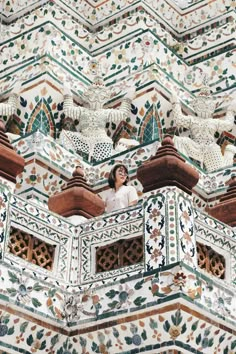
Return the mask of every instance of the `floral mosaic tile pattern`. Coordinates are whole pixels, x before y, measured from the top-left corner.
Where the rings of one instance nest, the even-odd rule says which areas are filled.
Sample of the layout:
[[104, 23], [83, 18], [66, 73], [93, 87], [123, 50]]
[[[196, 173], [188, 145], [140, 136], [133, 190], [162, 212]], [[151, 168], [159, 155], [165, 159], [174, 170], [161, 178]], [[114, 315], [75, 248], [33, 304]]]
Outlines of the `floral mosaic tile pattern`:
[[[188, 30], [200, 24], [204, 21], [211, 20], [218, 17], [231, 9], [234, 9], [234, 5], [233, 1], [229, 0], [219, 4], [217, 1], [210, 2], [206, 1], [201, 2], [201, 11], [193, 7], [188, 9], [188, 4], [185, 5], [185, 11], [179, 11], [179, 7], [172, 6], [167, 2], [162, 1], [157, 3], [153, 0], [141, 0], [137, 2], [133, 0], [119, 0], [115, 2], [111, 0], [105, 2], [99, 1], [77, 1], [69, 0], [67, 4], [67, 10], [73, 13], [74, 17], [83, 21], [89, 26], [100, 25], [100, 23], [108, 22], [120, 16], [121, 11], [129, 12], [131, 7], [133, 9], [140, 7], [144, 8], [147, 12], [152, 14], [152, 16], [161, 18], [164, 23], [168, 23], [171, 28], [177, 32], [182, 32]], [[24, 0], [17, 3], [11, 0], [9, 0], [2, 11], [7, 18], [12, 14], [26, 9], [26, 4], [31, 5], [38, 6], [39, 1], [30, 1], [30, 4]], [[64, 8], [63, 4], [60, 0], [56, 0], [55, 3]]]
[[[183, 113], [193, 113], [191, 102], [198, 93], [205, 79], [207, 79], [217, 105], [216, 117], [223, 118], [228, 105], [235, 96], [235, 5], [233, 0], [193, 1], [190, 6], [179, 6], [177, 2], [149, 0], [66, 1], [8, 0], [1, 11], [4, 22], [0, 27], [1, 102], [5, 102], [19, 79], [22, 83], [18, 93], [17, 111], [6, 124], [7, 131], [15, 134], [14, 148], [26, 160], [25, 171], [18, 176], [16, 187], [0, 176], [0, 352], [5, 353], [80, 354], [99, 353], [103, 354], [166, 353], [172, 349], [180, 352], [233, 354], [236, 350], [236, 312], [235, 297], [236, 275], [236, 239], [234, 229], [208, 216], [205, 208], [217, 202], [226, 189], [227, 182], [235, 173], [235, 166], [207, 174], [192, 162], [185, 160], [199, 172], [200, 178], [191, 198], [176, 187], [166, 187], [144, 194], [142, 186], [136, 177], [138, 167], [156, 153], [165, 134], [187, 134], [176, 130], [172, 115], [171, 96], [174, 92], [181, 98]], [[114, 148], [121, 137], [135, 138], [141, 145], [120, 153], [114, 150], [111, 158], [92, 165], [78, 155], [57, 144], [62, 128], [77, 130], [77, 122], [73, 122], [63, 114], [63, 84], [70, 83], [76, 104], [82, 104], [81, 95], [97, 74], [102, 75], [106, 86], [111, 90], [112, 95], [105, 107], [117, 107], [121, 99], [135, 89], [129, 117], [119, 124], [111, 123], [106, 126], [107, 135], [113, 139]], [[103, 197], [108, 189], [107, 180], [110, 169], [121, 161], [128, 167], [132, 184], [136, 187], [139, 197], [139, 205], [73, 225], [67, 219], [47, 211], [47, 198], [58, 191], [68, 180], [77, 166], [82, 164], [88, 183]], [[96, 273], [95, 264], [96, 248], [124, 239], [129, 240], [135, 236], [144, 237], [144, 261], [137, 264], [106, 272]], [[54, 264], [50, 272], [9, 252], [10, 226], [55, 246]], [[200, 242], [212, 248], [226, 260], [226, 273], [224, 281], [198, 268], [196, 242]], [[235, 126], [232, 132], [215, 137], [221, 145], [226, 141], [235, 144]]]
[[[170, 348], [174, 345], [187, 351], [194, 350], [198, 353], [209, 353], [209, 350], [233, 352], [236, 346], [234, 329], [236, 318], [236, 311], [234, 298], [235, 260], [235, 237], [232, 229], [191, 208], [191, 199], [186, 198], [182, 192], [174, 189], [163, 188], [159, 193], [150, 192], [142, 205], [130, 208], [121, 212], [104, 215], [77, 226], [72, 225], [65, 219], [52, 214], [42, 207], [28, 202], [14, 195], [10, 196], [6, 186], [2, 186], [2, 222], [5, 226], [4, 243], [8, 243], [9, 231], [6, 222], [11, 212], [11, 225], [20, 229], [25, 230], [50, 243], [55, 243], [58, 248], [55, 266], [52, 272], [29, 265], [22, 259], [8, 253], [6, 246], [2, 243], [1, 287], [0, 294], [1, 338], [0, 347], [13, 353], [20, 347], [23, 353], [39, 351], [58, 353], [92, 351], [125, 353], [135, 349], [150, 350]], [[145, 263], [115, 271], [96, 274], [93, 268], [93, 261], [96, 247], [112, 242], [122, 237], [127, 239], [143, 234], [145, 238]], [[223, 248], [226, 256], [231, 257], [230, 270], [226, 288], [221, 280], [197, 270], [195, 247], [196, 239]], [[19, 314], [15, 316], [4, 303], [16, 306]], [[34, 316], [34, 322], [29, 321], [29, 316]], [[218, 319], [224, 322], [224, 326], [219, 325]], [[42, 325], [42, 318], [49, 319]]]
[[[54, 325], [46, 324], [44, 326], [36, 321], [32, 324], [28, 320], [8, 313], [0, 305], [1, 317], [1, 344], [15, 352], [17, 344], [24, 351], [35, 352], [35, 350], [44, 350], [60, 353], [67, 349], [76, 350], [79, 354], [84, 347], [89, 351], [108, 350], [123, 353], [134, 348], [156, 349], [161, 348], [169, 348], [174, 344], [190, 352], [194, 348], [197, 353], [207, 353], [212, 349], [216, 351], [223, 350], [234, 350], [236, 345], [235, 338], [234, 324], [229, 322], [223, 326], [219, 325], [216, 321], [204, 314], [204, 310], [207, 306], [212, 310], [218, 310], [218, 317], [229, 315], [232, 319], [234, 310], [232, 301], [233, 291], [222, 291], [215, 282], [209, 286], [208, 279], [195, 274], [184, 267], [177, 265], [162, 272], [120, 282], [97, 289], [93, 292], [89, 291], [75, 298], [75, 303], [71, 302], [70, 297], [66, 298], [65, 314], [73, 314], [74, 317], [66, 316], [67, 321], [73, 320], [71, 336], [66, 336], [70, 333], [67, 326], [59, 326], [61, 321], [54, 321]], [[63, 300], [55, 290], [51, 289], [46, 293], [46, 286], [42, 287], [39, 283], [35, 283], [33, 287], [27, 286], [10, 271], [9, 280], [14, 284], [20, 280], [20, 286], [17, 293], [19, 303], [30, 302], [36, 307], [40, 308], [42, 304], [33, 297], [33, 293], [40, 292], [48, 296], [47, 303], [49, 307], [55, 305], [54, 300]], [[195, 300], [190, 309], [185, 299], [177, 294], [187, 292], [188, 297]], [[64, 316], [56, 306], [51, 311], [56, 316]], [[98, 321], [95, 326], [92, 320], [95, 316]], [[168, 304], [168, 299], [172, 299], [172, 303]], [[204, 307], [199, 307], [202, 301]], [[90, 322], [84, 319], [91, 318]], [[144, 296], [139, 296], [141, 291]], [[41, 295], [40, 300], [44, 299]], [[173, 305], [174, 298], [176, 301]]]

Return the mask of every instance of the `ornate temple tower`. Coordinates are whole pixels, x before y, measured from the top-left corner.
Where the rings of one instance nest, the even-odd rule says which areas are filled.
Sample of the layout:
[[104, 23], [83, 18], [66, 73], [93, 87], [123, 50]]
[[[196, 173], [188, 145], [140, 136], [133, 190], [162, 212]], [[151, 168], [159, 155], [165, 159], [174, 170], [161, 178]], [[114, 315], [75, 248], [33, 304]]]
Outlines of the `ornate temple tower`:
[[[234, 161], [236, 132], [235, 127], [235, 5], [233, 0], [216, 1], [140, 0], [52, 0], [3, 0], [0, 7], [0, 286], [0, 353], [85, 354], [91, 353], [114, 354], [154, 353], [171, 354], [197, 353], [216, 354], [232, 354], [236, 352], [236, 249], [235, 168]], [[105, 214], [103, 201], [108, 193], [108, 173], [116, 163], [126, 164], [130, 175], [130, 184], [136, 188], [139, 198], [138, 205]]]

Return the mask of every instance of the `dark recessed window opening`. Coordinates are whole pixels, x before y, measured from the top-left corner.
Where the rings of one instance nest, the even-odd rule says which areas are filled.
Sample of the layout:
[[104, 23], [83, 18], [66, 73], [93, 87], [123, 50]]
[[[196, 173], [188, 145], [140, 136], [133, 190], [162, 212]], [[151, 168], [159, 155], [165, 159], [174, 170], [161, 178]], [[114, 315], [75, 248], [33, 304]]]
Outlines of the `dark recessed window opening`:
[[11, 226], [10, 235], [10, 239], [8, 247], [9, 247], [9, 252], [40, 267], [44, 268], [48, 270], [52, 270], [53, 266], [54, 257], [55, 251], [55, 246], [48, 244], [32, 235], [12, 227]]
[[131, 239], [125, 240], [120, 240], [108, 245], [96, 248], [96, 272], [101, 272], [114, 270], [123, 267], [132, 265], [137, 264], [143, 261], [143, 236], [139, 236]]

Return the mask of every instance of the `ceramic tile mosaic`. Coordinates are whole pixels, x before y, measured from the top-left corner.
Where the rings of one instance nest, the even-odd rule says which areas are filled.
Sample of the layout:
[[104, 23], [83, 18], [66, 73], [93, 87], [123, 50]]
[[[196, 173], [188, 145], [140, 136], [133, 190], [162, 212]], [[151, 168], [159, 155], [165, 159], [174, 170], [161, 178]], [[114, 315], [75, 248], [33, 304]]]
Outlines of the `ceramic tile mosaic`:
[[[3, 307], [2, 318], [3, 348], [15, 351], [17, 347], [13, 345], [12, 336], [25, 352], [28, 345], [37, 350], [49, 349], [55, 345], [59, 354], [60, 348], [72, 348], [70, 343], [81, 343], [82, 348], [89, 346], [95, 350], [105, 343], [112, 352], [122, 353], [142, 347], [156, 349], [157, 337], [160, 348], [171, 347], [173, 336], [179, 337], [179, 347], [188, 350], [195, 348], [201, 353], [207, 353], [208, 348], [235, 347], [231, 329], [227, 329], [235, 320], [234, 289], [231, 284], [224, 288], [224, 283], [207, 274], [195, 271], [196, 264], [189, 262], [185, 255], [191, 251], [191, 234], [187, 239], [180, 236], [193, 227], [191, 203], [172, 187], [169, 191], [163, 188], [162, 193], [151, 193], [143, 206], [135, 207], [122, 212], [105, 215], [77, 226], [72, 225], [41, 207], [25, 201], [19, 197], [11, 196], [11, 222], [14, 227], [30, 232], [47, 241], [60, 243], [60, 254], [58, 258], [57, 271], [51, 273], [30, 265], [5, 251], [1, 271], [1, 285], [0, 298], [2, 303], [14, 304], [18, 308], [19, 320], [13, 319], [14, 326], [10, 326], [10, 318], [15, 315], [9, 313], [11, 306]], [[143, 234], [143, 220], [145, 220], [146, 250], [145, 263], [150, 263], [144, 276], [145, 265], [132, 266], [121, 270], [96, 274], [93, 268], [95, 247], [124, 237], [128, 238]], [[155, 238], [159, 238], [159, 245], [168, 262], [159, 265], [148, 251], [152, 251], [155, 244]], [[220, 242], [221, 238], [217, 236], [220, 231], [232, 234], [232, 229], [225, 226], [221, 229], [220, 224], [215, 222], [212, 227], [220, 229], [207, 238], [215, 236], [214, 243]], [[209, 234], [210, 219], [195, 210], [194, 214], [196, 221], [201, 220]], [[220, 243], [226, 252], [232, 252], [236, 242], [234, 236], [230, 242]], [[179, 236], [175, 240], [170, 239], [173, 222], [180, 225]], [[221, 329], [216, 322], [217, 315], [224, 321], [229, 321]], [[45, 316], [50, 320], [46, 327], [36, 320]], [[71, 335], [67, 338], [67, 321], [73, 322]], [[153, 238], [150, 234], [157, 225], [162, 231]], [[155, 322], [157, 313], [163, 326], [156, 328]], [[186, 301], [194, 301], [195, 310], [190, 309]], [[196, 233], [198, 240], [202, 233], [197, 223]], [[30, 313], [35, 317], [36, 324], [30, 323], [29, 318]], [[175, 245], [176, 253], [171, 253], [172, 240]], [[211, 320], [207, 316], [207, 309], [211, 311]], [[169, 306], [172, 308], [169, 313], [165, 308]], [[223, 345], [222, 341], [226, 335], [227, 339]], [[154, 332], [146, 331], [149, 326]], [[17, 267], [23, 270], [18, 273]], [[67, 254], [71, 260], [67, 262]], [[188, 263], [194, 267], [186, 267]], [[27, 329], [30, 325], [31, 334]], [[178, 233], [172, 233], [175, 238]], [[43, 338], [43, 333], [49, 333]], [[101, 338], [96, 336], [101, 332]], [[68, 312], [69, 307], [74, 310]], [[126, 332], [123, 338], [124, 327]], [[205, 327], [210, 329], [202, 331]], [[198, 337], [196, 341], [195, 330]]]
[[[235, 0], [204, 1], [126, 0], [71, 0], [65, 1], [23, 0], [17, 1], [7, 0], [0, 10], [0, 88], [1, 92], [0, 103], [5, 103], [20, 80], [16, 113], [6, 122], [7, 131], [15, 135], [14, 149], [26, 160], [25, 170], [17, 178], [16, 186], [0, 177], [0, 262], [0, 352], [6, 354], [24, 353], [71, 354], [101, 353], [106, 354], [163, 353], [232, 354], [236, 352], [236, 318], [235, 289], [236, 283], [235, 230], [207, 215], [207, 207], [217, 203], [226, 190], [228, 181], [235, 173], [235, 165], [208, 174], [189, 158], [185, 161], [199, 172], [199, 180], [191, 197], [177, 188], [168, 186], [146, 193], [136, 176], [138, 167], [155, 154], [166, 133], [187, 136], [188, 132], [176, 129], [172, 114], [171, 95], [176, 93], [182, 102], [183, 113], [193, 115], [192, 101], [204, 83], [209, 83], [217, 108], [214, 117], [223, 120], [228, 106], [235, 98]], [[90, 163], [77, 154], [66, 149], [57, 142], [62, 128], [76, 131], [78, 124], [63, 113], [64, 84], [71, 86], [75, 105], [83, 105], [82, 94], [98, 74], [102, 75], [106, 86], [111, 92], [111, 97], [104, 107], [117, 108], [122, 98], [134, 92], [129, 117], [119, 123], [112, 122], [106, 125], [106, 132], [116, 145], [121, 137], [136, 139], [140, 145], [123, 152], [113, 151], [111, 158], [95, 163]], [[137, 190], [140, 202], [136, 206], [73, 224], [67, 219], [48, 211], [47, 198], [58, 191], [70, 178], [76, 166], [82, 164], [88, 183], [104, 198], [108, 188], [107, 180], [110, 169], [120, 161], [128, 167], [131, 183]], [[96, 273], [95, 260], [96, 249], [122, 239], [129, 240], [135, 236], [144, 237], [144, 260], [140, 263], [111, 271]], [[52, 271], [40, 267], [10, 253], [9, 242], [11, 226], [50, 244], [56, 246]], [[196, 241], [210, 247], [225, 259], [225, 279], [219, 279], [198, 267]], [[214, 135], [218, 144], [235, 143], [235, 125], [231, 132]]]
[[[111, 0], [104, 3], [103, 1], [77, 1], [74, 4], [73, 0], [68, 1], [66, 8], [61, 0], [54, 1], [61, 7], [67, 9], [68, 12], [73, 13], [73, 16], [79, 20], [85, 22], [87, 26], [99, 25], [105, 22], [110, 22], [125, 13], [134, 11], [136, 9], [144, 9], [147, 13], [151, 13], [153, 17], [157, 17], [163, 23], [167, 24], [177, 32], [181, 33], [187, 30], [190, 31], [192, 27], [196, 27], [196, 25], [202, 24], [202, 21], [212, 20], [211, 21], [234, 8], [232, 1], [226, 1], [224, 6], [214, 1], [210, 4], [206, 1], [201, 2], [200, 10], [193, 7], [188, 10], [188, 3], [184, 4], [185, 11], [180, 11], [179, 8], [163, 1], [157, 3], [153, 0], [145, 0], [139, 1], [129, 0], [120, 0], [115, 3]], [[5, 16], [9, 16], [13, 12], [21, 11], [25, 9], [25, 0], [17, 4], [10, 0], [4, 11]], [[40, 3], [36, 1], [35, 6]]]

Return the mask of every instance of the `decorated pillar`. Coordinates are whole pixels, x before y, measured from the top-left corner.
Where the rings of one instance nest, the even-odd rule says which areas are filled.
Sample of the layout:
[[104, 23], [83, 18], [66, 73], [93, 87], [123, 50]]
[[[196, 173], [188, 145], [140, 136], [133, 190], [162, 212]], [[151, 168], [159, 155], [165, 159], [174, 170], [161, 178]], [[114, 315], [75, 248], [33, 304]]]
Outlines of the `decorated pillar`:
[[144, 192], [149, 194], [144, 205], [145, 231], [146, 263], [146, 269], [147, 271], [165, 266], [177, 262], [183, 262], [192, 267], [197, 266], [196, 247], [196, 241], [194, 227], [194, 222], [191, 193], [193, 187], [197, 184], [199, 177], [198, 173], [190, 166], [186, 164], [184, 159], [180, 156], [175, 148], [171, 137], [167, 136], [163, 141], [161, 146], [157, 151], [156, 155], [151, 158], [138, 169], [137, 173], [137, 177], [143, 185]]

